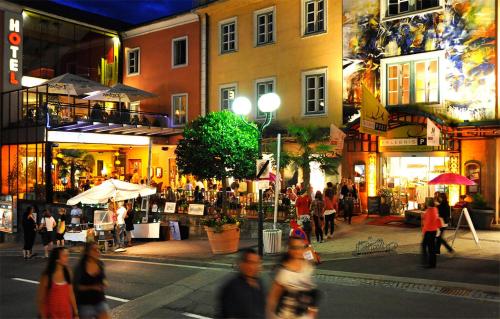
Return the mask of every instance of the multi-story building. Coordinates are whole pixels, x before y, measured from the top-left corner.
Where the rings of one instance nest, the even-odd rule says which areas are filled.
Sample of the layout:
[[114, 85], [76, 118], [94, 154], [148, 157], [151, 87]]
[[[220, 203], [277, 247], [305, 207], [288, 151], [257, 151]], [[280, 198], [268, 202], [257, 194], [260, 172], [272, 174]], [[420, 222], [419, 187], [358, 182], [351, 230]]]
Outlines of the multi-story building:
[[[362, 190], [364, 195], [375, 196], [377, 188], [389, 188], [407, 208], [415, 208], [436, 191], [447, 191], [453, 205], [460, 193], [482, 193], [490, 205], [500, 210], [500, 147], [498, 93], [498, 5], [495, 0], [428, 0], [344, 0], [343, 5], [343, 47], [344, 69], [343, 99], [347, 107], [363, 105], [362, 88], [364, 84], [389, 112], [388, 129], [384, 137], [359, 133], [360, 119], [354, 120], [346, 125], [350, 129], [344, 156], [343, 173], [367, 184]], [[443, 172], [460, 173], [475, 181], [477, 186], [461, 187], [429, 186], [426, 182]], [[432, 129], [431, 120], [442, 133], [436, 146], [427, 144], [428, 128]]]

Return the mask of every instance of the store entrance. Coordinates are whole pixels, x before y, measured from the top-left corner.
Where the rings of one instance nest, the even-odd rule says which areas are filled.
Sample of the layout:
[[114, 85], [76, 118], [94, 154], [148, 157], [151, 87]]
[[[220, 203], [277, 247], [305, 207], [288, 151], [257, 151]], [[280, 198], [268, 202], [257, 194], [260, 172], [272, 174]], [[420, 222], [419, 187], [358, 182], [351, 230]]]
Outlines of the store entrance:
[[419, 155], [410, 154], [406, 155], [405, 154], [396, 156], [382, 156], [382, 170], [383, 186], [391, 190], [395, 199], [399, 201], [401, 208], [405, 210], [418, 209], [422, 207], [427, 197], [432, 197], [435, 191], [446, 192], [445, 185], [428, 185], [428, 181], [441, 174], [446, 172], [448, 167], [449, 157], [445, 156]]

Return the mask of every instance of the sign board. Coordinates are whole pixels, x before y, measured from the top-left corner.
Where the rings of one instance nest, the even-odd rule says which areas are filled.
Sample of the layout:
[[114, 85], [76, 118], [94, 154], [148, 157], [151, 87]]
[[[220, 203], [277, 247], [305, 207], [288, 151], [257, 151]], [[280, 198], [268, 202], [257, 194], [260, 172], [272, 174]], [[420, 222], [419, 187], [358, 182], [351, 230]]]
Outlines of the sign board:
[[333, 150], [342, 153], [344, 145], [344, 140], [346, 136], [346, 134], [336, 126], [332, 123], [330, 126], [330, 146], [331, 144]]
[[257, 190], [261, 189], [265, 190], [269, 188], [270, 187], [270, 183], [269, 180], [257, 180], [256, 182], [256, 186]]
[[189, 204], [188, 210], [188, 214], [193, 215], [200, 215], [200, 216], [204, 215], [204, 208], [205, 208], [204, 204]]
[[177, 221], [171, 221], [169, 222], [170, 230], [170, 240], [181, 240], [179, 224]]
[[464, 215], [465, 217], [468, 225], [470, 230], [471, 230], [473, 237], [474, 240], [477, 246], [479, 246], [479, 239], [476, 231], [467, 208], [464, 207], [460, 215], [457, 225], [452, 243], [452, 248], [461, 224], [462, 218]]
[[17, 227], [16, 226], [17, 212], [15, 208], [14, 207], [13, 202], [9, 201], [0, 201], [0, 232], [4, 232], [11, 233], [15, 232]]
[[440, 144], [440, 130], [433, 122], [433, 121], [428, 118], [427, 119], [427, 132], [426, 145], [433, 146], [439, 146]]
[[259, 179], [269, 179], [270, 177], [270, 169], [271, 163], [270, 165], [270, 160], [266, 159], [258, 159], [256, 162], [256, 178]]
[[165, 205], [164, 209], [164, 213], [175, 213], [176, 203], [174, 202], [166, 202]]
[[367, 207], [368, 213], [378, 214], [380, 211], [381, 197], [379, 196], [369, 196], [367, 200]]
[[4, 92], [14, 90], [22, 88], [21, 87], [23, 53], [23, 19], [21, 14], [7, 11], [4, 12], [3, 41], [3, 60], [4, 70], [2, 75], [3, 89]]
[[369, 89], [363, 86], [362, 91], [363, 91], [361, 111], [360, 112], [360, 126], [359, 131], [363, 133], [379, 136], [386, 136], [388, 128], [389, 114], [385, 108], [369, 90]]

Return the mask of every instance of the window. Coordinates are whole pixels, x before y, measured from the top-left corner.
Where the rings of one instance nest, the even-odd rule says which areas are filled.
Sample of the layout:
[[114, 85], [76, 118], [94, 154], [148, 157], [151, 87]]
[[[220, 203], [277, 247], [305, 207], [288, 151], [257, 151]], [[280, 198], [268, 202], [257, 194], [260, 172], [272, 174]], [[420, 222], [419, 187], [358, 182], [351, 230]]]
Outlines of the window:
[[[261, 79], [256, 81], [256, 101], [255, 105], [257, 105], [259, 99], [262, 95], [273, 92], [275, 92], [275, 79], [273, 78], [269, 78], [265, 79]], [[265, 118], [265, 113], [260, 111], [258, 107], [258, 106], [256, 108], [257, 110], [256, 117], [260, 119], [261, 118]]]
[[303, 73], [303, 105], [304, 115], [321, 115], [326, 114], [327, 87], [326, 86], [326, 68], [321, 70], [311, 71]]
[[418, 11], [424, 11], [432, 9], [438, 9], [443, 8], [441, 0], [382, 0], [382, 7], [385, 17], [389, 17], [401, 15], [410, 13]]
[[176, 95], [172, 95], [172, 110], [173, 126], [182, 126], [186, 124], [187, 122], [188, 115], [187, 114], [188, 103], [187, 98], [188, 100], [188, 95], [186, 94], [178, 94]]
[[275, 10], [273, 6], [269, 8], [264, 9], [254, 12], [254, 19], [255, 27], [254, 31], [255, 37], [255, 45], [262, 45], [271, 43], [275, 42]]
[[229, 84], [221, 86], [220, 87], [220, 110], [228, 110], [232, 111], [232, 103], [236, 96], [237, 87], [236, 83], [231, 83], [233, 84]]
[[225, 53], [232, 52], [237, 50], [237, 18], [233, 18], [219, 22], [220, 30], [220, 53]]
[[186, 66], [188, 63], [188, 39], [185, 35], [185, 37], [177, 38], [172, 40], [172, 67], [179, 67]]
[[127, 74], [128, 76], [135, 75], [139, 74], [140, 70], [140, 50], [139, 48], [136, 48], [132, 49], [128, 49], [127, 52]]
[[389, 106], [419, 104], [423, 103], [430, 104], [440, 104], [442, 99], [441, 94], [441, 85], [445, 84], [444, 73], [440, 69], [443, 65], [444, 55], [444, 51], [435, 51], [425, 53], [381, 59], [381, 96], [382, 104]]
[[304, 23], [303, 27], [304, 31], [303, 34], [306, 35], [323, 32], [326, 31], [326, 0], [303, 0], [303, 17]]

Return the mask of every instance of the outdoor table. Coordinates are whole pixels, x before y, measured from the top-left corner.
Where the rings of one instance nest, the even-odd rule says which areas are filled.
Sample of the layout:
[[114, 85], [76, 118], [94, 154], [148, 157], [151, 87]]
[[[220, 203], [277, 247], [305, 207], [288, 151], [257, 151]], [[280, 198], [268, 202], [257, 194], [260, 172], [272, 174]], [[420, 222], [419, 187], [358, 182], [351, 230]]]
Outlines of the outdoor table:
[[86, 242], [87, 233], [86, 231], [83, 231], [79, 232], [66, 232], [64, 235], [64, 240], [74, 242]]
[[150, 223], [134, 224], [134, 229], [132, 232], [132, 237], [135, 238], [159, 238], [160, 236], [160, 222], [155, 222], [157, 223]]

